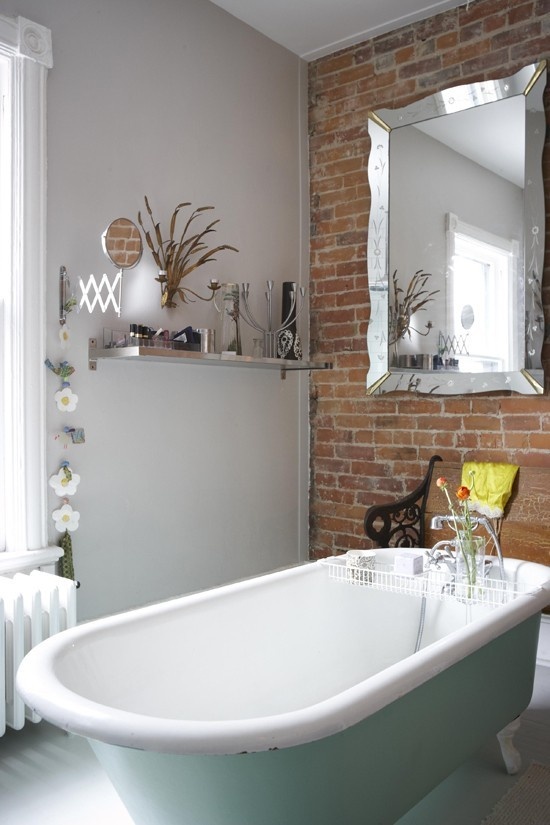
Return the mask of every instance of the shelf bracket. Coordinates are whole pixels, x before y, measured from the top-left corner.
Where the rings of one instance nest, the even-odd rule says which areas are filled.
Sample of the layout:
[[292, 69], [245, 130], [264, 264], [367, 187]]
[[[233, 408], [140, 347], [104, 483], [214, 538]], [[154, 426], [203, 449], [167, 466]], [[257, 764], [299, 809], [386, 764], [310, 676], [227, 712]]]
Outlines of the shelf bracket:
[[91, 371], [97, 371], [97, 358], [91, 356], [90, 352], [92, 349], [95, 350], [97, 349], [97, 338], [89, 338], [88, 341], [89, 352], [88, 365], [88, 369]]

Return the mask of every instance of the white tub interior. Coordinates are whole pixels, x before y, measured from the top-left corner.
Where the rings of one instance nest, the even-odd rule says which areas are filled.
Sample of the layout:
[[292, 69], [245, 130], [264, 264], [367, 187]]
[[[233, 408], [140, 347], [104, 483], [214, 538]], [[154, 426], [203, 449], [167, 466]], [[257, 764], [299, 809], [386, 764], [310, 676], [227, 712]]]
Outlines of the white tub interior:
[[[56, 663], [56, 674], [66, 687], [94, 702], [134, 713], [170, 719], [205, 720], [232, 720], [277, 715], [312, 706], [336, 695], [409, 656], [414, 652], [422, 600], [415, 597], [338, 584], [329, 579], [325, 568], [319, 565], [264, 578], [260, 586], [244, 586], [238, 594], [223, 590], [194, 596], [177, 606], [170, 601], [151, 617], [146, 610], [129, 624], [115, 622], [105, 634], [98, 625]], [[486, 615], [489, 609], [479, 606], [474, 609], [461, 603], [429, 601], [423, 640], [424, 647], [465, 626], [472, 618]]]

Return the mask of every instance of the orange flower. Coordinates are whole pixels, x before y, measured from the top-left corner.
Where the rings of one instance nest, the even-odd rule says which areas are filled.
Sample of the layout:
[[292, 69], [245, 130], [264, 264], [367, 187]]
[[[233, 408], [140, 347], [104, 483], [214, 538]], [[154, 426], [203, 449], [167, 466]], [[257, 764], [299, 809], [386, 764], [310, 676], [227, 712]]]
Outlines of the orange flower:
[[465, 501], [469, 499], [470, 495], [470, 490], [468, 487], [464, 486], [460, 486], [457, 490], [456, 494], [457, 498], [461, 501]]

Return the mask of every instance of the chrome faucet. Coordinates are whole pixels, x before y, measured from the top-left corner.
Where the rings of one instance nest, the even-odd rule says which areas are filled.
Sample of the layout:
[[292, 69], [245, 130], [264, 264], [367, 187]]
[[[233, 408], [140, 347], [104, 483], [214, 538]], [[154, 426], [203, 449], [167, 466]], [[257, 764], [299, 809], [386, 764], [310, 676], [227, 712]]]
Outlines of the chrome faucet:
[[427, 549], [426, 553], [428, 557], [428, 566], [433, 566], [439, 570], [442, 562], [448, 568], [454, 581], [456, 573], [456, 559], [450, 549], [450, 541], [444, 541], [437, 542], [431, 549]]
[[[471, 523], [474, 531], [479, 524], [484, 528], [491, 539], [495, 548], [498, 559], [500, 576], [502, 581], [505, 582], [504, 562], [501, 547], [496, 533], [489, 519], [482, 514], [477, 516], [471, 516]], [[431, 520], [430, 525], [432, 530], [439, 530], [443, 528], [445, 524], [455, 527], [455, 523], [464, 524], [464, 518], [457, 516], [457, 517], [446, 515], [434, 515]], [[436, 549], [443, 542], [438, 542], [431, 551]]]

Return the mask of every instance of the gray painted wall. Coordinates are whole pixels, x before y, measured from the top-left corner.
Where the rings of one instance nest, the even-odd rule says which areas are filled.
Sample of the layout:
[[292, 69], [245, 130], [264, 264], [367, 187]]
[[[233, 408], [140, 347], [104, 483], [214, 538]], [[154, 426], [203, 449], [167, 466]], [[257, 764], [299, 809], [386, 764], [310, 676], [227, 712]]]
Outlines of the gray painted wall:
[[[302, 243], [302, 229], [307, 227], [307, 193], [300, 164], [305, 138], [304, 65], [298, 58], [204, 0], [4, 0], [2, 14], [21, 15], [52, 29], [54, 65], [48, 77], [48, 357], [56, 362], [66, 357], [77, 369], [70, 384], [80, 399], [75, 413], [59, 414], [53, 400], [58, 378], [48, 375], [48, 476], [67, 458], [82, 480], [72, 505], [81, 512], [80, 527], [73, 535], [76, 574], [80, 581], [79, 619], [85, 619], [282, 566], [307, 557], [307, 374], [290, 374], [283, 382], [277, 372], [214, 367], [100, 362], [96, 373], [87, 370], [87, 341], [107, 327], [124, 328], [132, 321], [174, 329], [186, 326], [213, 326], [217, 319], [213, 305], [199, 302], [174, 310], [162, 310], [154, 263], [146, 249], [141, 263], [124, 277], [122, 317], [84, 310], [69, 317], [72, 344], [65, 354], [59, 347], [57, 316], [59, 266], [65, 265], [75, 288], [79, 277], [116, 273], [101, 251], [100, 234], [113, 219], [123, 216], [136, 220], [147, 193], [157, 217], [165, 226], [177, 202], [214, 206], [220, 222], [214, 242], [235, 244], [240, 253], [220, 253], [217, 264], [191, 277], [190, 285], [202, 293], [209, 278], [251, 282], [257, 315], [263, 315], [265, 279], [307, 281], [307, 246]], [[85, 427], [86, 443], [63, 450], [53, 436], [65, 425]], [[251, 354], [252, 334], [244, 328], [245, 351]], [[59, 539], [51, 521], [50, 540]], [[60, 501], [51, 493], [51, 511]]]

